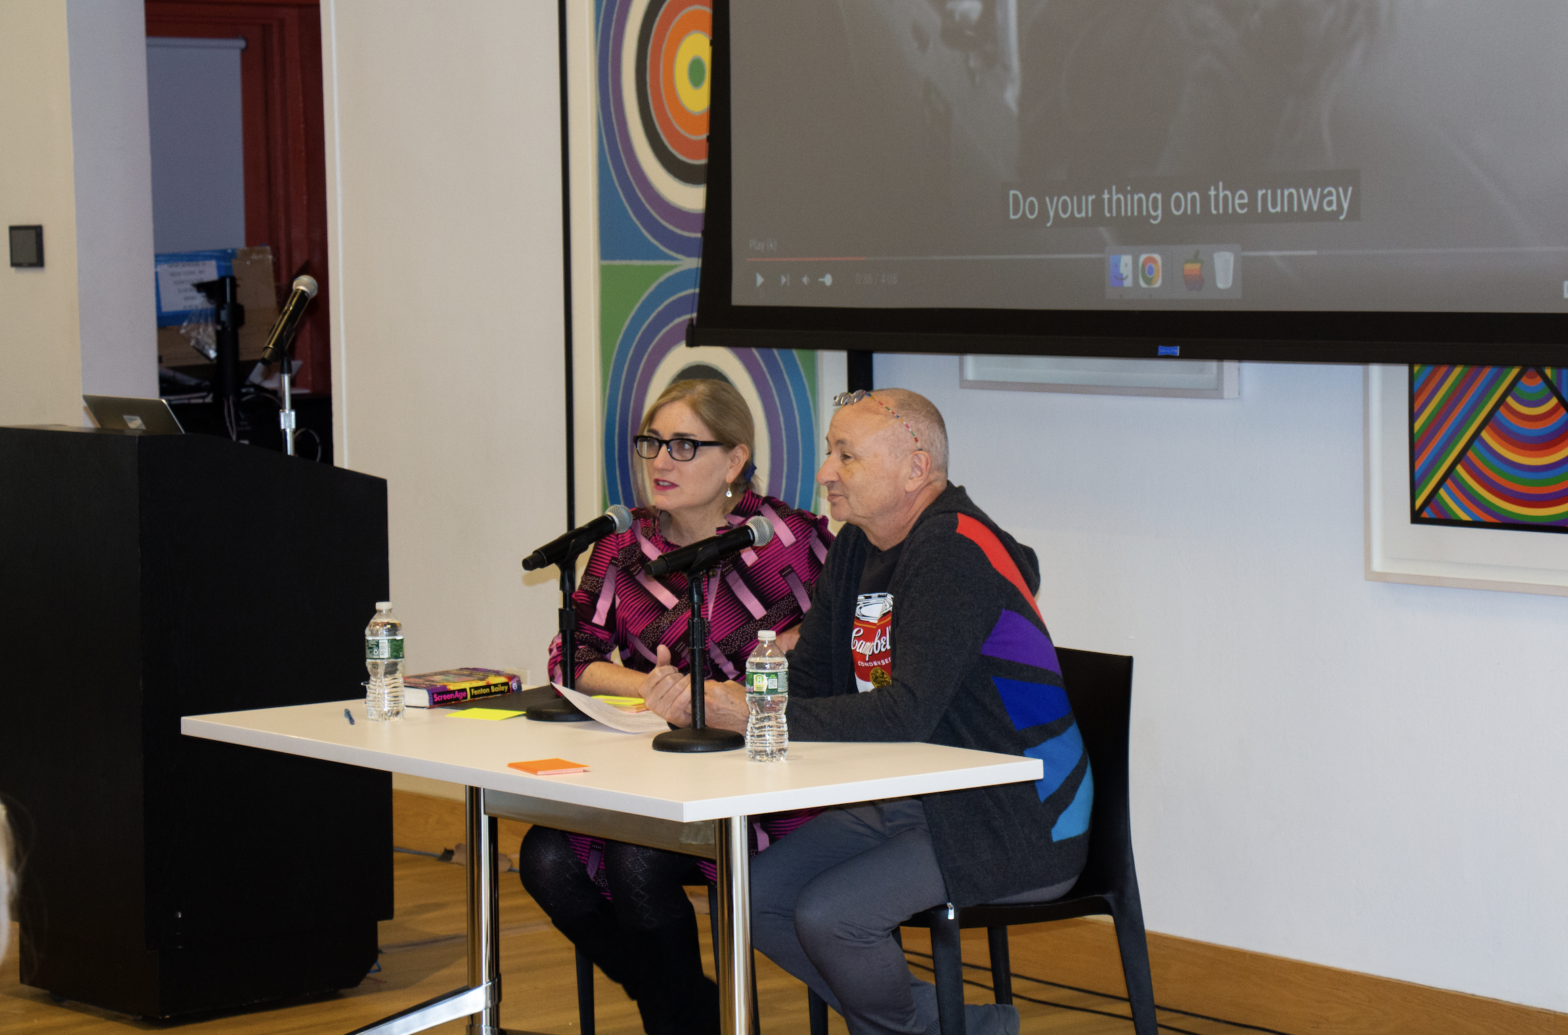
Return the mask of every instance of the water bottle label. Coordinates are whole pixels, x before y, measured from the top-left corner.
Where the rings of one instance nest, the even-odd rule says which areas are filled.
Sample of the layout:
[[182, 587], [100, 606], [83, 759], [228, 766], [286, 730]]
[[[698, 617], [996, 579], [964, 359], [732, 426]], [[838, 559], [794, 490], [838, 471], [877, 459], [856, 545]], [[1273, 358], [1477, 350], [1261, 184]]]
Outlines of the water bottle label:
[[400, 660], [404, 658], [404, 640], [402, 636], [384, 638], [374, 637], [366, 637], [366, 660]]
[[750, 692], [758, 694], [774, 694], [787, 691], [787, 676], [784, 672], [754, 672], [748, 673], [749, 688]]

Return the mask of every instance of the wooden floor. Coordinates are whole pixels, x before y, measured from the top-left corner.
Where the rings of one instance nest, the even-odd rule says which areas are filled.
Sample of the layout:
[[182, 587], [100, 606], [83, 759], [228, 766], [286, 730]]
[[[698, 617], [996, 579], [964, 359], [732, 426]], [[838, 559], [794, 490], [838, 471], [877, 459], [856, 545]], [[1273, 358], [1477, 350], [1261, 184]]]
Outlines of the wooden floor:
[[[285, 1035], [340, 1035], [464, 983], [464, 874], [463, 867], [421, 855], [395, 853], [396, 918], [381, 925], [381, 972], [370, 974], [360, 986], [331, 999], [174, 1025], [183, 1032]], [[509, 1028], [556, 1033], [576, 1032], [577, 1022], [571, 947], [522, 891], [514, 876], [502, 884], [503, 1021]], [[1014, 938], [1015, 990], [1025, 1033], [1032, 1035], [1131, 1035], [1131, 1023], [1095, 1012], [1127, 1016], [1124, 1002], [1025, 979], [1022, 974], [1041, 974], [1026, 931]], [[45, 1035], [91, 1035], [170, 1028], [74, 1003], [55, 1004], [45, 993], [19, 985], [15, 926], [9, 952], [0, 971], [0, 1032]], [[804, 989], [801, 985], [759, 955], [758, 982], [764, 1032], [807, 1032]], [[598, 1029], [606, 1035], [634, 1035], [642, 1030], [632, 1003], [600, 974], [597, 987]], [[1207, 1035], [1244, 1030], [1234, 1026], [1162, 1011], [1162, 1028]], [[969, 1002], [988, 1002], [989, 972], [978, 967], [970, 970]], [[983, 965], [987, 959], [983, 932], [966, 932], [965, 958]], [[906, 940], [913, 965], [927, 962], [923, 932], [909, 932]], [[464, 1026], [455, 1021], [437, 1030], [457, 1034]], [[841, 1019], [831, 1016], [831, 1031], [845, 1032]], [[705, 955], [711, 962], [711, 947], [703, 930]]]
[[[12, 928], [9, 951], [0, 967], [0, 1033], [95, 1035], [176, 1028], [181, 1032], [286, 1035], [339, 1035], [464, 984], [464, 868], [429, 855], [394, 852], [396, 917], [380, 927], [380, 971], [369, 974], [359, 987], [325, 1000], [168, 1025], [151, 1023], [70, 1002], [57, 1004], [44, 993], [18, 984], [17, 930]], [[572, 949], [523, 891], [514, 873], [502, 880], [501, 951], [503, 974], [502, 1022], [510, 1029], [566, 1035], [578, 1031]], [[1017, 1001], [1026, 1035], [1132, 1035], [1125, 1003], [1114, 997], [1050, 985], [1038, 979], [1050, 976], [1050, 941], [1027, 928], [1015, 930], [1012, 953]], [[804, 987], [759, 955], [757, 971], [763, 1031], [771, 1035], [808, 1032]], [[617, 987], [600, 975], [597, 983], [598, 1030], [606, 1035], [634, 1035], [642, 1030], [634, 1006]], [[965, 932], [964, 957], [970, 964], [969, 1002], [990, 1002], [985, 932]], [[396, 840], [423, 853], [457, 846], [462, 830], [400, 823]], [[1164, 1010], [1160, 1018], [1163, 1030], [1204, 1035], [1261, 1030]], [[913, 966], [929, 963], [924, 932], [906, 932], [906, 948]], [[521, 826], [503, 826], [501, 844], [515, 850]], [[1108, 924], [1086, 934], [1115, 943]], [[705, 923], [700, 925], [711, 975], [711, 952]], [[460, 1021], [436, 1029], [450, 1034], [464, 1031]], [[831, 1032], [846, 1032], [841, 1018], [831, 1015]]]

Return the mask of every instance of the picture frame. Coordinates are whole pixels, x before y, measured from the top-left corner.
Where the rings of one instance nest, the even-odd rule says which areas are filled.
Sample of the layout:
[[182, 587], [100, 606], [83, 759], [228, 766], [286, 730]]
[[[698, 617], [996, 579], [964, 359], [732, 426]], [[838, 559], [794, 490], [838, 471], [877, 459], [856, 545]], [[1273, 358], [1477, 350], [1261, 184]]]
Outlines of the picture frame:
[[1410, 422], [1410, 375], [1408, 366], [1367, 365], [1364, 378], [1365, 579], [1373, 581], [1547, 595], [1568, 596], [1568, 537], [1559, 533], [1411, 523]]
[[1139, 359], [1026, 355], [991, 355], [969, 354], [960, 357], [960, 387], [965, 389], [1012, 390], [1090, 394], [1225, 399], [1239, 398], [1239, 362], [1230, 360]]

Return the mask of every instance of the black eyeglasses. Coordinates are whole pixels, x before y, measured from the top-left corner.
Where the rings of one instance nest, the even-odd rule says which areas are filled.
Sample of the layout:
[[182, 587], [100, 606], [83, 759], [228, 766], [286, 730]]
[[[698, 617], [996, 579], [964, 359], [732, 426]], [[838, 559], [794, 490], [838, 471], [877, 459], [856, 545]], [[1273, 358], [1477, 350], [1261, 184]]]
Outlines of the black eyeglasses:
[[662, 439], [648, 435], [638, 435], [633, 440], [635, 450], [642, 459], [652, 460], [657, 457], [661, 449], [667, 448], [672, 459], [676, 461], [691, 461], [695, 456], [698, 448], [705, 446], [723, 446], [723, 442], [698, 440], [681, 437]]

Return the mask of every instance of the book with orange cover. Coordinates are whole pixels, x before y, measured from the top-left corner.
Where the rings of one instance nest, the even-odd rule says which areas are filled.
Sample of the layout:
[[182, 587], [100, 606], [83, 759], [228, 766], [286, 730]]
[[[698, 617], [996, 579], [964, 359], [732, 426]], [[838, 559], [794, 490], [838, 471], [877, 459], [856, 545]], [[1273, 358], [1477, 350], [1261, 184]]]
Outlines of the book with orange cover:
[[528, 761], [510, 762], [508, 767], [541, 776], [571, 774], [589, 771], [587, 765], [558, 758], [548, 758]]

